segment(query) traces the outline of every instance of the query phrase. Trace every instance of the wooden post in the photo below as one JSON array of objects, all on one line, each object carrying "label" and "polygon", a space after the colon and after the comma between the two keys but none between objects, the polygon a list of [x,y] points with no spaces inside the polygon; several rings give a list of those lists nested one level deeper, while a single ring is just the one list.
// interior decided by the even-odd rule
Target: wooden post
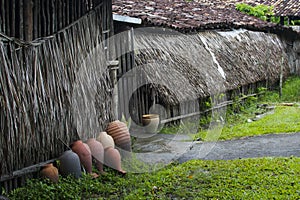
[{"label": "wooden post", "polygon": [[282,89],[283,75],[283,69],[284,59],[282,55],[282,59],[280,67],[280,79],[279,88],[280,86],[279,91],[279,96],[281,99],[282,95]]},{"label": "wooden post", "polygon": [[285,17],[284,16],[280,16],[280,24],[283,25],[284,25],[284,21]]},{"label": "wooden post", "polygon": [[108,63],[109,73],[110,71],[110,76],[112,83],[113,88],[114,86],[114,91],[112,99],[112,112],[114,116],[115,119],[118,119],[118,96],[117,79],[117,73],[119,62],[120,61],[109,61]]},{"label": "wooden post", "polygon": [[33,39],[33,12],[32,7],[33,9],[33,4],[32,0],[25,0],[24,3],[24,22],[25,26],[24,28],[25,40],[30,41]]}]

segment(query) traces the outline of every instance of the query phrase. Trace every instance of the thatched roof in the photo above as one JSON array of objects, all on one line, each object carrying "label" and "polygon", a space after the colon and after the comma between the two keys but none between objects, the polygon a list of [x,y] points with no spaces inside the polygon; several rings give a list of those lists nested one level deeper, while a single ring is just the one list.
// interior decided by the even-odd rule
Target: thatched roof
[{"label": "thatched roof", "polygon": [[[147,1],[129,0],[131,1],[123,0],[113,0],[113,13],[126,16],[141,18],[143,25],[147,25],[164,27],[168,27],[183,32],[198,32],[202,30],[213,29],[220,29],[245,28],[251,30],[256,30],[268,32],[278,33],[283,31],[288,32],[293,32],[291,28],[284,27],[273,23],[267,22],[240,12],[236,10],[232,3],[224,4],[224,1],[214,1],[202,0],[189,2],[185,0],[157,0]],[[230,2],[236,2],[237,0],[227,0]]]},{"label": "thatched roof", "polygon": [[285,46],[276,35],[243,30],[230,32],[225,32],[207,31],[192,35],[174,34],[163,33],[163,31],[155,33],[136,30],[135,47],[141,51],[136,57],[137,67],[139,67],[144,78],[154,86],[166,103],[174,105],[180,102],[191,100],[230,90],[235,89],[241,86],[266,80],[273,81],[278,79],[280,71],[280,67],[283,63],[284,69],[284,74],[288,73],[287,57],[285,53]]}]

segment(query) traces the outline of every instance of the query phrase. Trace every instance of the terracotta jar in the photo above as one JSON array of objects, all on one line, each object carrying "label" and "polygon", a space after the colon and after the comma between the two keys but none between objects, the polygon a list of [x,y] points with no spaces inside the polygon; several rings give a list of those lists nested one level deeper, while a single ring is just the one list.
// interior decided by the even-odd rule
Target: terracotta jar
[{"label": "terracotta jar", "polygon": [[52,182],[57,183],[59,178],[58,168],[57,170],[56,166],[55,168],[52,163],[48,163],[50,164],[47,164],[43,166],[41,172],[40,170],[41,177],[50,179]]},{"label": "terracotta jar", "polygon": [[126,173],[121,167],[121,158],[120,154],[118,150],[111,147],[109,147],[105,149],[104,154],[104,163],[105,165],[114,169],[124,174]]},{"label": "terracotta jar", "polygon": [[147,114],[142,116],[142,121],[143,125],[145,128],[146,132],[151,133],[157,133],[158,128],[159,124],[159,115],[155,114]]},{"label": "terracotta jar", "polygon": [[75,176],[73,177],[77,178],[81,177],[81,168],[79,156],[74,152],[70,150],[66,151],[59,157],[60,164],[59,167],[59,172],[62,176],[66,177],[70,175]]},{"label": "terracotta jar", "polygon": [[115,144],[118,148],[120,148],[125,151],[131,152],[131,140],[129,131],[125,123],[121,122],[118,120],[117,120],[110,123],[109,124],[106,130],[109,135],[111,135],[114,140]]},{"label": "terracotta jar", "polygon": [[103,173],[104,154],[104,150],[103,146],[100,142],[93,138],[91,138],[87,140],[86,143],[89,147],[91,151],[92,156],[96,161],[96,166],[98,170],[102,173]]},{"label": "terracotta jar", "polygon": [[114,148],[115,146],[115,144],[113,138],[105,132],[100,132],[97,137],[97,141],[101,142],[101,145],[102,143],[104,149],[109,148],[107,147],[111,147]]},{"label": "terracotta jar", "polygon": [[92,157],[91,152],[88,145],[84,144],[81,140],[74,141],[71,145],[72,150],[79,156],[80,161],[87,173],[92,173]]}]

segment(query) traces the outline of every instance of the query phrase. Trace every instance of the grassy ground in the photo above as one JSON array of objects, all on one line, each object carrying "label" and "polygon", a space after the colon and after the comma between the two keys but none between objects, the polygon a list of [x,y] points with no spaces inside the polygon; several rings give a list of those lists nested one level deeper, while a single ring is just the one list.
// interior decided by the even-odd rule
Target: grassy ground
[{"label": "grassy ground", "polygon": [[[217,140],[226,140],[244,137],[249,136],[259,135],[273,133],[287,133],[296,132],[300,131],[300,107],[296,106],[277,106],[272,114],[267,115],[261,119],[250,123],[245,120],[245,118],[243,122],[237,122],[241,120],[236,118],[236,121],[229,123],[225,124],[223,128],[220,136]],[[196,134],[195,138],[200,138],[205,141],[211,138],[207,136],[208,132],[207,129]],[[232,122],[234,117],[231,118]]]},{"label": "grassy ground", "polygon": [[60,184],[51,184],[45,181],[35,180],[30,181],[27,187],[18,189],[10,194],[10,199],[115,199],[207,199],[298,199],[300,194],[300,158],[291,157],[289,158],[272,158],[244,159],[229,161],[204,161],[198,160],[192,161],[182,164],[173,164],[159,171],[153,173],[135,174],[128,174],[124,177],[117,175],[111,170],[108,174],[97,179],[93,179],[89,176],[85,176],[80,180],[66,179],[60,180]]}]

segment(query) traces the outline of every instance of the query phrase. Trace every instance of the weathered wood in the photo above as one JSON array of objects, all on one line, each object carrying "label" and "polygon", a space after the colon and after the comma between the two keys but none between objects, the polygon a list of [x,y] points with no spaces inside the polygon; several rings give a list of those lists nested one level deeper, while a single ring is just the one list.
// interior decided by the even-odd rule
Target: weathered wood
[{"label": "weathered wood", "polygon": [[32,7],[33,9],[33,4],[32,0],[26,0],[26,4],[24,1],[24,26],[25,40],[30,41],[33,39],[33,12]]},{"label": "weathered wood", "polygon": [[[10,5],[11,9],[11,13],[10,11],[11,15],[11,21],[14,22],[16,21],[16,12],[19,10],[16,10],[16,1],[10,1],[11,7]],[[15,28],[16,23],[14,23],[11,27],[11,36],[15,37],[16,35],[16,31],[15,33],[16,26]]]},{"label": "weathered wood", "polygon": [[0,9],[0,24],[1,22],[0,27],[0,32],[4,32],[5,34],[5,19],[4,14],[5,16],[4,12],[5,14],[4,9],[4,0],[0,0],[0,6],[1,4]]},{"label": "weathered wood", "polygon": [[33,165],[24,168],[13,172],[11,175],[4,175],[0,177],[0,182],[6,181],[9,180],[14,179],[23,175],[34,172],[38,171],[40,168],[46,164],[54,162],[57,159],[52,159],[50,160],[49,160]]},{"label": "weathered wood", "polygon": [[5,33],[8,35],[10,35],[10,31],[11,21],[9,19],[9,14],[10,12],[9,1],[5,1],[5,9],[4,13],[5,17],[5,24],[6,28],[5,29]]},{"label": "weathered wood", "polygon": [[[233,104],[234,103],[236,103],[232,100],[230,100],[222,102],[211,108],[207,109],[203,111],[199,111],[191,113],[180,115],[179,116],[173,115],[176,117],[172,117],[164,120],[161,120],[160,124],[164,124],[175,121],[199,115],[209,112],[213,110],[219,109]],[[238,101],[241,101],[250,97],[256,96],[263,93],[254,93],[256,94],[251,94],[241,97],[240,97]]]}]

